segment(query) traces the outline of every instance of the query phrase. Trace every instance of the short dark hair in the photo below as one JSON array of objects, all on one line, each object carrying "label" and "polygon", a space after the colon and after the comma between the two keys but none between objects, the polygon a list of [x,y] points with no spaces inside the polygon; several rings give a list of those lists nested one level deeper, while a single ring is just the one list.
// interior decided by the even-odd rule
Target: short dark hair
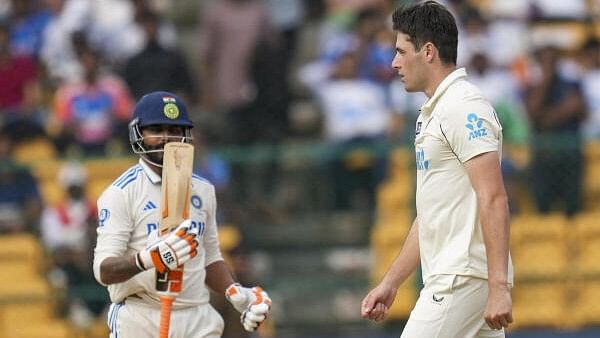
[{"label": "short dark hair", "polygon": [[393,21],[393,29],[398,32],[408,35],[410,40],[417,50],[421,48],[425,43],[430,42],[438,49],[441,61],[446,64],[456,64],[457,57],[458,31],[454,17],[444,6],[434,1],[426,1],[421,3],[400,7],[395,10],[392,17]]}]

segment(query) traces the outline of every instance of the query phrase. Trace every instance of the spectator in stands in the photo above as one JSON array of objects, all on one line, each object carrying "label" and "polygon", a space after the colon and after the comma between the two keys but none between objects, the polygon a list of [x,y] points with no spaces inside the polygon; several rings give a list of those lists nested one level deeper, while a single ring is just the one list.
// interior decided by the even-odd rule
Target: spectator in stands
[{"label": "spectator in stands", "polygon": [[358,52],[349,52],[339,58],[329,78],[322,82],[309,83],[320,104],[323,117],[324,138],[333,145],[333,152],[331,161],[331,177],[335,193],[335,205],[336,209],[361,208],[371,209],[375,206],[375,189],[385,174],[385,153],[381,153],[385,139],[386,127],[391,117],[391,112],[386,103],[385,92],[381,87],[358,77],[359,57]]},{"label": "spectator in stands", "polygon": [[394,112],[392,123],[394,124],[393,129],[395,132],[393,135],[395,139],[399,141],[403,144],[410,145],[414,144],[415,134],[415,127],[417,118],[421,107],[427,100],[427,96],[421,92],[407,92],[403,83],[398,79],[396,79],[391,82],[389,87],[390,101],[390,105]]},{"label": "spectator in stands", "polygon": [[14,55],[19,55],[28,56],[36,59],[42,45],[44,31],[51,18],[51,14],[42,7],[39,1],[27,0],[12,0],[12,13],[10,23],[11,31],[10,35],[11,43],[11,49]]},{"label": "spectator in stands", "polygon": [[193,82],[190,71],[182,54],[177,50],[173,48],[165,48],[160,44],[159,39],[160,18],[155,12],[143,12],[138,17],[138,23],[142,26],[146,36],[146,44],[144,49],[127,61],[124,71],[124,77],[130,89],[133,96],[137,99],[141,98],[145,93],[158,90],[165,90],[176,93],[181,96],[186,97],[185,101],[191,100],[195,95]]},{"label": "spectator in stands", "polygon": [[60,169],[57,178],[66,195],[63,200],[56,205],[47,206],[43,212],[41,222],[41,230],[42,240],[45,246],[53,255],[59,266],[63,262],[72,265],[80,265],[79,259],[85,262],[88,257],[76,257],[85,254],[89,254],[91,235],[95,231],[96,211],[95,204],[85,198],[85,191],[87,176],[83,165],[78,162],[67,162]]},{"label": "spectator in stands", "polygon": [[[473,51],[468,68],[471,82],[478,87],[493,106],[502,125],[504,146],[525,145],[528,140],[528,123],[518,93],[519,87],[517,81],[509,71],[494,66],[484,51]],[[515,213],[519,210],[515,200],[515,189],[516,181],[523,176],[525,170],[524,163],[514,162],[507,151],[503,152],[502,169],[506,191],[509,197],[509,204],[511,212]]]},{"label": "spectator in stands", "polygon": [[258,48],[266,46],[260,43],[269,39],[269,24],[267,8],[263,2],[258,0],[223,0],[207,3],[203,10],[201,29],[201,88],[201,106],[206,115],[204,124],[212,125],[215,135],[209,135],[222,142],[237,143],[248,142],[248,139],[253,138],[259,124],[267,122],[256,119],[252,115],[252,104],[256,97],[256,85],[255,80],[252,76],[252,65],[253,57]]},{"label": "spectator in stands", "polygon": [[100,66],[100,55],[94,50],[90,48],[84,48],[78,57],[84,69],[84,80],[66,84],[59,87],[55,95],[54,104],[54,110],[55,118],[60,125],[59,138],[63,145],[80,147],[85,155],[101,155],[106,154],[106,147],[111,140],[120,144],[125,141],[115,137],[125,134],[127,122],[130,118],[133,104],[126,85],[122,79],[115,75],[102,72]]},{"label": "spectator in stands", "polygon": [[582,47],[579,54],[581,83],[583,93],[586,105],[589,110],[589,114],[583,126],[583,130],[584,136],[588,139],[600,139],[600,42],[592,38],[585,43]]},{"label": "spectator in stands", "polygon": [[[54,281],[60,280],[64,281],[64,285],[54,285],[66,289],[65,309],[76,325],[89,326],[91,322],[83,323],[79,322],[74,318],[84,318],[79,314],[73,314],[73,310],[90,312],[84,317],[91,318],[103,310],[105,303],[96,301],[92,297],[88,298],[81,290],[87,286],[91,287],[96,286],[91,265],[97,220],[97,210],[94,202],[87,199],[85,195],[87,175],[81,162],[67,162],[60,168],[57,178],[66,193],[65,198],[56,205],[46,207],[42,214],[41,223],[41,229],[42,241],[51,258],[53,269],[50,275]],[[83,309],[80,305],[84,305]]]},{"label": "spectator in stands", "polygon": [[38,79],[38,71],[36,61],[31,57],[24,55],[15,55],[10,51],[9,28],[7,25],[0,23],[0,122],[4,122],[13,120],[26,118],[32,115],[35,110],[39,92]]},{"label": "spectator in stands", "polygon": [[37,182],[28,169],[17,164],[12,157],[13,151],[13,141],[5,129],[0,131],[0,234],[5,233],[9,233],[28,232],[37,233],[39,229],[39,225],[42,203]]},{"label": "spectator in stands", "polygon": [[87,43],[83,31],[92,19],[92,3],[86,0],[52,0],[48,2],[52,14],[52,18],[44,32],[44,39],[40,54],[40,57],[46,68],[47,74],[53,85],[65,82],[71,82],[79,80],[83,77],[83,70],[77,56],[77,51],[81,49],[81,44]]},{"label": "spectator in stands", "polygon": [[534,53],[539,66],[539,77],[533,80],[526,91],[525,104],[532,130],[531,155],[531,175],[535,200],[539,212],[547,213],[553,210],[553,203],[558,200],[563,202],[566,214],[571,217],[582,208],[582,196],[583,162],[581,128],[581,123],[586,117],[586,109],[580,84],[569,79],[562,75],[558,68],[560,52],[555,46],[547,45],[538,48]]}]

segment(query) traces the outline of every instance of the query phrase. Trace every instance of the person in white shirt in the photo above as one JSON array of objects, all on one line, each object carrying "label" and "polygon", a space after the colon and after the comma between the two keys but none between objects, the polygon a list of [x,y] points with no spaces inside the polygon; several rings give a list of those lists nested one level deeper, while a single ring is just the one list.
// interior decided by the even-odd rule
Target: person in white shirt
[{"label": "person in white shirt", "polygon": [[[160,301],[155,286],[156,279],[155,271],[170,271],[185,263],[182,289],[173,304],[170,327],[170,336],[199,338],[220,337],[223,329],[223,320],[209,303],[209,288],[224,295],[241,314],[241,323],[247,331],[253,331],[264,321],[270,310],[271,301],[266,292],[258,287],[246,288],[235,282],[221,255],[217,233],[215,187],[197,175],[193,175],[189,218],[170,234],[158,238],[157,229],[161,199],[161,182],[163,147],[168,142],[191,142],[192,123],[189,119],[186,108],[181,99],[172,93],[159,91],[144,95],[135,106],[133,118],[129,125],[129,137],[134,153],[142,155],[140,161],[115,180],[98,199],[99,221],[93,266],[95,276],[98,282],[107,286],[112,304],[108,314],[108,323],[112,337],[156,337],[159,331]],[[175,264],[166,259],[169,255],[175,257]]]},{"label": "person in white shirt", "polygon": [[429,99],[422,107],[416,124],[415,141],[417,180],[416,203],[417,214],[401,251],[379,284],[364,297],[360,314],[365,318],[378,321],[385,318],[395,298],[398,288],[417,267],[421,263],[424,287],[403,331],[403,338],[441,338],[504,337],[504,329],[513,321],[510,289],[513,283],[513,273],[509,250],[509,211],[500,168],[502,141],[502,128],[491,105],[476,87],[466,80],[466,70],[456,68],[457,32],[455,20],[446,8],[432,0],[411,6],[398,8],[393,15],[394,29],[397,33],[396,54],[393,64],[408,92],[423,91]]}]

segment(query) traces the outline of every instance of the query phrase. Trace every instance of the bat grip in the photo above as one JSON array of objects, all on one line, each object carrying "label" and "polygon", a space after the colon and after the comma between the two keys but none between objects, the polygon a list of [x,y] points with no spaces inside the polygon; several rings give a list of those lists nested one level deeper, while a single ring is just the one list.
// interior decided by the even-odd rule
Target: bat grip
[{"label": "bat grip", "polygon": [[168,338],[169,334],[170,321],[172,306],[175,297],[169,296],[161,296],[160,298],[161,304],[160,321],[159,334],[159,338]]}]

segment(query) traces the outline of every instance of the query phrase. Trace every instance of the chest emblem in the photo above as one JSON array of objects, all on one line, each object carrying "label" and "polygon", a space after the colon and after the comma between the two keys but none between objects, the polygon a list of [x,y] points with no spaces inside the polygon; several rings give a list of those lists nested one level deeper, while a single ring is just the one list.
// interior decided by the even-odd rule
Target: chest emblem
[{"label": "chest emblem", "polygon": [[430,165],[429,160],[425,160],[425,153],[424,149],[420,148],[416,148],[416,169],[420,171],[421,170],[428,170]]}]

